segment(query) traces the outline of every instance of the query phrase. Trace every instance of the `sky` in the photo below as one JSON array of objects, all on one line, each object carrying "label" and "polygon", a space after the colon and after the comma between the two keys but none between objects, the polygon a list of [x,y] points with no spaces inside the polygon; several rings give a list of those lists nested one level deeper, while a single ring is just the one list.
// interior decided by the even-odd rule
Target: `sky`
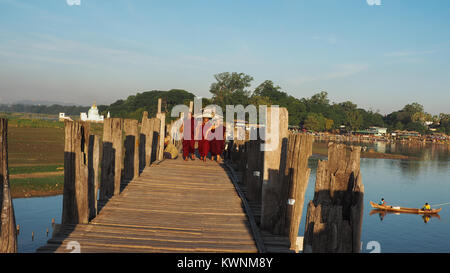
[{"label": "sky", "polygon": [[251,89],[266,80],[271,80],[285,92],[298,98],[307,98],[321,91],[328,91],[330,102],[352,101],[360,107],[386,114],[400,109],[407,104],[418,101],[431,114],[450,113],[450,1],[446,0],[272,0],[164,0],[159,1],[141,0],[0,0],[0,103],[10,103],[21,100],[52,101],[89,105],[93,103],[108,104],[143,91],[156,90],[184,89],[201,97],[211,97],[209,90],[215,74],[223,72],[241,72],[254,77]]}]

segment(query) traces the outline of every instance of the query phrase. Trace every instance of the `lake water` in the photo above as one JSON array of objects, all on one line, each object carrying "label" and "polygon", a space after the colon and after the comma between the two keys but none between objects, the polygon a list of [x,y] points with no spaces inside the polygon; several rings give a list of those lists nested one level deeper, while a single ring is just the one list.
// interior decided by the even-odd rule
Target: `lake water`
[{"label": "lake water", "polygon": [[[363,184],[365,188],[364,199],[364,211],[362,229],[362,244],[363,252],[370,252],[374,249],[367,244],[373,240],[379,244],[381,252],[401,253],[416,252],[443,252],[450,253],[450,204],[442,206],[442,210],[439,214],[440,218],[434,217],[425,222],[421,215],[409,214],[388,214],[382,217],[377,213],[370,215],[372,208],[368,201],[373,201],[378,203],[381,198],[385,199],[388,204],[407,207],[420,207],[427,201],[430,205],[450,202],[450,170],[448,149],[441,145],[427,145],[421,148],[414,146],[382,143],[378,144],[364,145],[374,149],[379,152],[396,153],[418,157],[420,160],[402,160],[361,158],[360,164]],[[314,197],[315,178],[318,159],[326,160],[326,156],[314,155],[310,158],[309,165],[311,173],[305,199],[305,204],[299,231],[299,236],[303,236],[307,204]],[[314,143],[317,145],[326,147],[326,143]]]},{"label": "lake water", "polygon": [[[389,204],[410,207],[420,207],[426,202],[434,204],[450,202],[450,170],[448,149],[438,145],[430,145],[420,148],[414,146],[381,144],[364,145],[381,152],[391,153],[400,153],[406,155],[412,155],[419,158],[419,160],[401,160],[361,158],[361,171],[363,183],[365,188],[362,233],[363,252],[370,252],[371,248],[367,249],[369,242],[374,241],[379,244],[381,252],[450,252],[450,205],[444,206],[439,214],[440,219],[434,217],[425,222],[421,215],[409,214],[386,214],[382,221],[379,214],[369,215],[372,210],[369,203],[370,200],[377,202],[383,197]],[[18,237],[19,252],[33,252],[50,238],[52,233],[51,219],[54,218],[57,224],[61,222],[62,204],[62,195],[50,197],[13,199],[16,221],[21,227],[20,233]],[[314,155],[310,158],[309,165],[312,170],[305,198],[305,204],[299,231],[299,236],[303,236],[307,202],[313,199],[317,164],[319,159],[326,159],[325,156]],[[315,143],[315,145],[326,147],[326,143]],[[31,234],[34,230],[35,235],[33,241]],[[47,238],[46,228],[50,230]]]},{"label": "lake water", "polygon": [[[56,195],[58,196],[45,197],[23,198],[19,198],[13,199],[13,204],[15,212],[16,224],[20,225],[20,232],[18,236],[18,252],[23,253],[35,252],[36,249],[44,245],[51,236],[53,231],[52,218],[54,218],[56,223],[61,223],[62,207],[62,195]],[[46,232],[47,228],[49,232],[48,237]],[[34,240],[32,237],[32,232],[34,232]]]}]

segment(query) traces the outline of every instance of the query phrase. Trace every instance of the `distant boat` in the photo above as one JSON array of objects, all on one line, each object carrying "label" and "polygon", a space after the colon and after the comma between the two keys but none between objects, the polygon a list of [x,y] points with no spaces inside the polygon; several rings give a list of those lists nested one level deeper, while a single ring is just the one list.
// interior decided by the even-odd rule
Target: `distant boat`
[{"label": "distant boat", "polygon": [[[382,217],[386,217],[385,216],[390,214],[394,214],[398,215],[402,213],[394,211],[389,211],[381,209],[372,209],[369,214],[370,215],[378,214]],[[441,219],[439,214],[435,213],[437,214],[417,214],[423,217],[429,217]],[[417,213],[410,213],[412,214],[416,214]]]},{"label": "distant boat", "polygon": [[402,213],[424,214],[436,214],[438,213],[443,209],[441,208],[429,210],[425,210],[414,208],[408,208],[396,206],[392,206],[380,205],[370,201],[371,206],[374,208],[387,211]]}]

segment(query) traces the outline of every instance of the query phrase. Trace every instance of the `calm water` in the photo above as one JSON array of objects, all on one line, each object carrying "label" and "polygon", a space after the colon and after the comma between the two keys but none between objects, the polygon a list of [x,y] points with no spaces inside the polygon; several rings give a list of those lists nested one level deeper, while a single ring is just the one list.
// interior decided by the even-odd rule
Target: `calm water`
[{"label": "calm water", "polygon": [[[403,145],[391,145],[382,143],[382,145],[378,144],[365,145],[380,152],[397,153],[416,156],[419,160],[361,159],[361,170],[363,182],[365,189],[365,204],[362,230],[363,252],[371,252],[367,249],[367,243],[374,241],[380,242],[381,252],[450,252],[450,205],[443,206],[443,210],[439,214],[440,218],[431,218],[426,224],[421,215],[405,214],[386,214],[382,221],[379,214],[369,215],[372,210],[369,203],[370,199],[377,202],[383,196],[388,204],[410,207],[420,207],[426,202],[433,204],[450,202],[450,171],[448,150],[439,145],[428,145],[421,148]],[[62,210],[62,195],[50,197],[13,199],[17,223],[21,226],[19,238],[19,252],[33,252],[39,247],[45,244],[52,232],[51,218],[55,218],[56,223],[60,223]],[[327,159],[323,156],[313,156],[310,160],[309,165],[312,170],[305,198],[305,204],[313,198],[317,163],[319,159]],[[306,212],[307,205],[305,205],[300,226],[299,235],[303,237]],[[326,143],[315,143],[315,145],[326,147]],[[33,241],[31,236],[33,230],[35,234]],[[50,230],[47,238],[46,228]]]},{"label": "calm water", "polygon": [[[16,224],[20,225],[20,232],[18,236],[18,252],[34,252],[39,247],[45,244],[52,234],[53,229],[52,226],[51,219],[54,218],[56,223],[61,223],[62,207],[62,195],[47,197],[21,198],[13,199],[14,211],[15,209]],[[49,233],[47,237],[46,230],[48,227]],[[32,232],[34,232],[34,241],[32,238]]]},{"label": "calm water", "polygon": [[[450,252],[450,204],[442,206],[443,210],[439,213],[440,219],[434,217],[425,222],[421,215],[409,214],[386,214],[383,219],[378,213],[370,215],[372,209],[368,201],[378,202],[382,197],[390,204],[407,207],[421,207],[426,201],[432,205],[446,202],[450,202],[450,170],[448,150],[438,145],[427,145],[421,148],[398,144],[392,145],[381,143],[384,145],[364,145],[371,147],[380,152],[393,153],[417,156],[421,160],[401,160],[361,158],[361,167],[362,179],[365,189],[364,202],[364,211],[362,231],[363,252],[370,252],[372,248],[366,249],[369,241],[376,241],[380,244],[381,252]],[[309,167],[312,169],[307,191],[305,195],[305,204],[299,231],[299,236],[303,236],[307,205],[308,201],[313,199],[317,164],[319,159],[326,159],[326,157],[314,155],[309,162]],[[315,145],[327,145],[324,143],[315,143]]]}]

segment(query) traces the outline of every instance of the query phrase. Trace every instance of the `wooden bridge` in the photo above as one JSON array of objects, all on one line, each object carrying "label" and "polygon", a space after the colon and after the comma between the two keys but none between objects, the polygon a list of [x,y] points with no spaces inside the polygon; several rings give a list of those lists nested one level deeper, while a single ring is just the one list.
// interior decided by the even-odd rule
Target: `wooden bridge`
[{"label": "wooden bridge", "polygon": [[[220,164],[213,161],[171,159],[163,160],[164,138],[166,132],[171,132],[172,125],[165,126],[165,114],[161,112],[161,101],[159,101],[157,117],[149,119],[146,111],[140,124],[135,120],[115,118],[104,120],[102,139],[90,133],[89,123],[65,121],[64,186],[62,221],[53,232],[52,238],[36,252],[240,252],[294,252],[305,246],[305,251],[320,252],[359,252],[361,227],[363,188],[359,174],[359,149],[352,148],[349,153],[344,145],[333,145],[329,147],[329,162],[325,161],[319,163],[314,203],[309,201],[304,244],[298,245],[297,238],[309,176],[308,159],[312,152],[313,136],[305,134],[293,134],[288,132],[288,114],[286,108],[280,108],[275,123],[269,106],[266,118],[266,136],[271,132],[277,132],[277,138],[265,141],[272,149],[262,152],[261,139],[240,141],[236,139],[228,144],[225,163]],[[0,237],[0,252],[17,252],[17,246],[14,213],[9,191],[6,136],[7,120],[0,120],[0,186],[3,190],[0,200],[2,211]],[[179,147],[181,142],[174,142]]]},{"label": "wooden bridge", "polygon": [[79,244],[80,252],[254,252],[258,251],[244,207],[227,170],[224,166],[212,161],[204,162],[200,161],[166,160],[145,169],[140,176],[131,181],[118,196],[112,197],[101,210],[97,217],[88,224],[69,225],[63,226],[58,235],[49,240],[47,245],[40,248],[38,252],[69,252],[75,240]]}]

